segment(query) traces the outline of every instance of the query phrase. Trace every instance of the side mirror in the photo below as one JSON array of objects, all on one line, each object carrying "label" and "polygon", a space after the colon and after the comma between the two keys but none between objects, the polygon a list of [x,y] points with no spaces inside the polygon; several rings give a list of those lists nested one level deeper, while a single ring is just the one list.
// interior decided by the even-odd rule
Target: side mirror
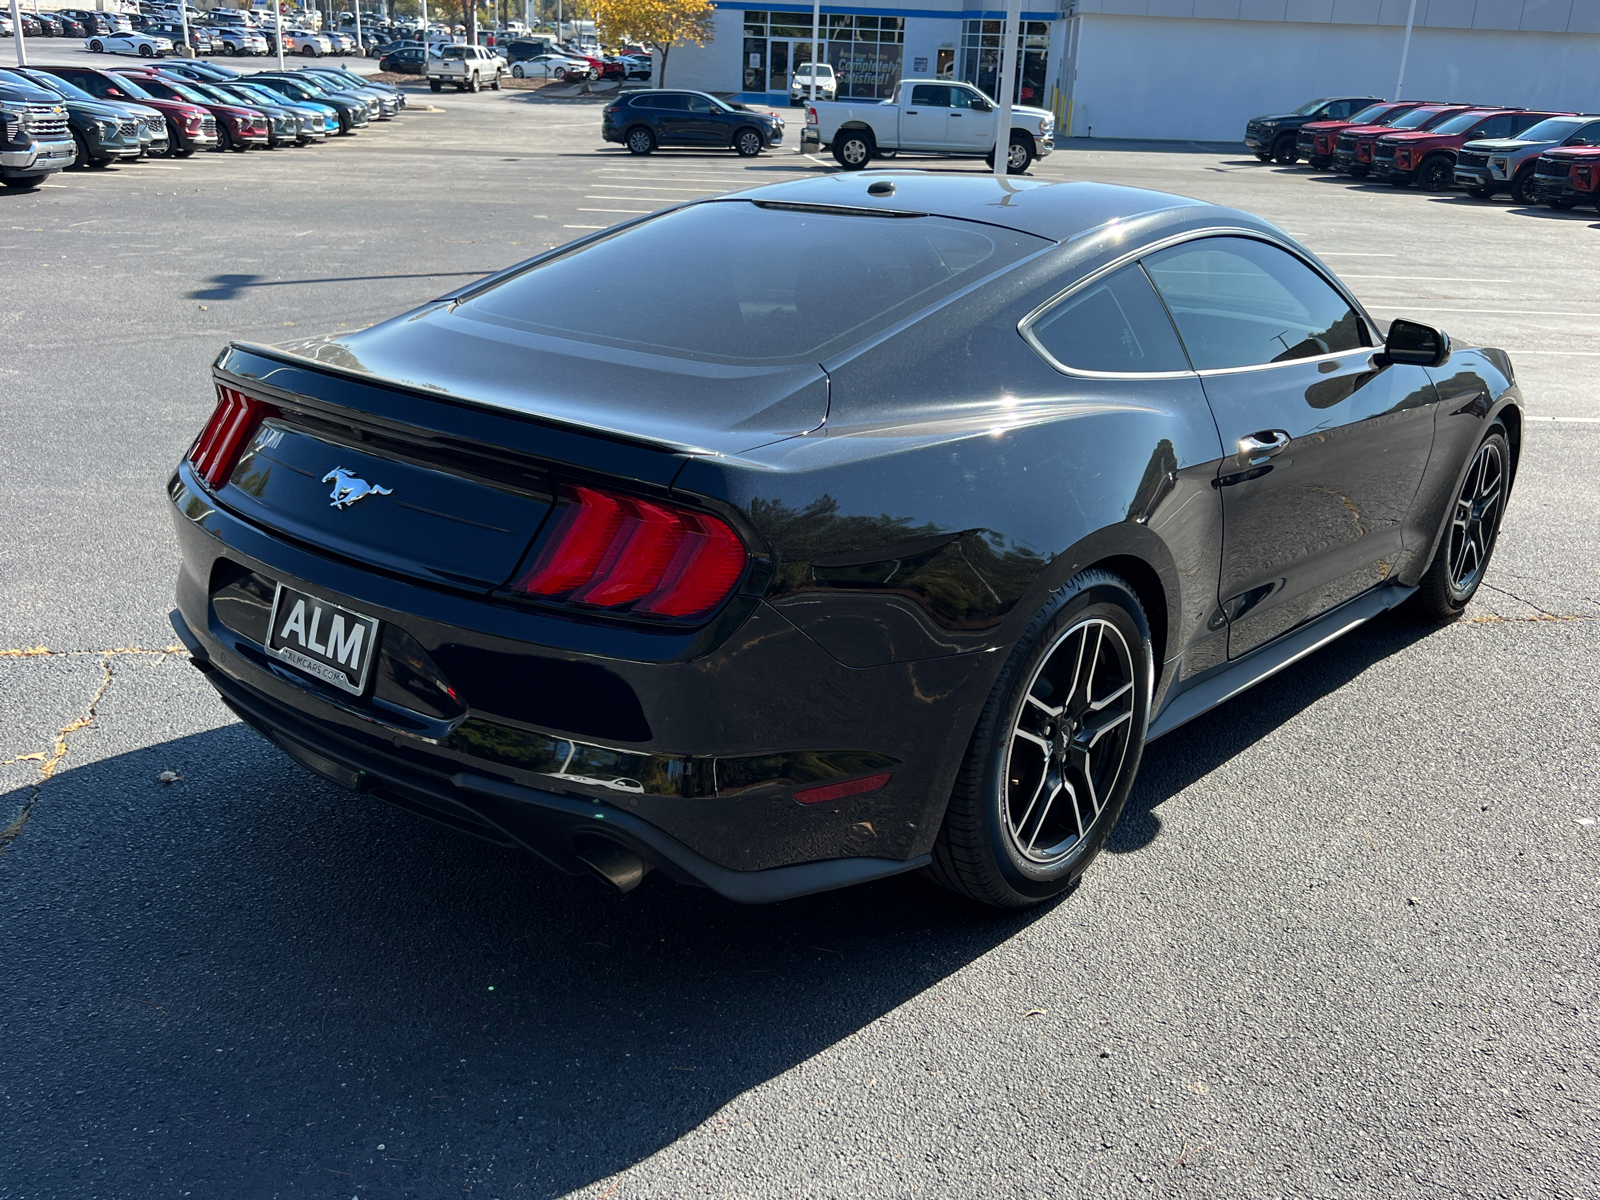
[{"label": "side mirror", "polygon": [[1448,336],[1442,331],[1414,321],[1398,318],[1391,323],[1386,340],[1384,355],[1390,363],[1436,367],[1440,366],[1450,357],[1451,345]]},{"label": "side mirror", "polygon": [[985,112],[993,111],[993,106],[989,104],[986,100],[979,98],[975,98],[972,102],[971,107],[974,111]]},{"label": "side mirror", "polygon": [[1573,137],[1562,144],[1569,146],[1582,147],[1590,145],[1589,139],[1582,137]]}]

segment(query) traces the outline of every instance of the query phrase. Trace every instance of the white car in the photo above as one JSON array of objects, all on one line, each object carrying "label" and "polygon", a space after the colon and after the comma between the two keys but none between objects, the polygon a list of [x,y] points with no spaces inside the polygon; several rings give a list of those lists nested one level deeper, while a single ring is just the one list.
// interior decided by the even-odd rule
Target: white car
[{"label": "white car", "polygon": [[103,52],[161,58],[173,52],[173,43],[164,37],[128,32],[114,32],[85,39],[85,45],[90,51],[98,53]]},{"label": "white car", "polygon": [[332,43],[323,35],[302,30],[286,30],[283,35],[283,46],[286,53],[314,57],[333,53]]},{"label": "white car", "polygon": [[813,70],[815,72],[816,99],[833,102],[837,97],[837,81],[833,66],[829,64],[820,64],[815,67],[808,63],[797,68],[792,78],[789,92],[791,107],[810,99],[812,94]]},{"label": "white car", "polygon": [[552,79],[558,80],[591,78],[595,73],[588,61],[546,54],[512,64],[511,73],[514,78]]},{"label": "white car", "polygon": [[210,30],[213,44],[221,48],[222,53],[232,56],[249,55],[267,55],[270,48],[265,37],[242,26],[225,25],[220,27],[213,26]]}]

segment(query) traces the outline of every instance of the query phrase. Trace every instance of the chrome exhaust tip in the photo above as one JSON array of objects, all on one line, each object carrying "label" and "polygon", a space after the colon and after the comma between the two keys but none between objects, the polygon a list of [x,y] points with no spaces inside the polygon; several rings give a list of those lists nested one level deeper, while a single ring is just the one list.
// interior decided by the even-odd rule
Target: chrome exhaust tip
[{"label": "chrome exhaust tip", "polygon": [[637,887],[652,868],[650,863],[634,853],[615,843],[605,839],[589,838],[574,846],[575,854],[595,875],[624,894]]}]

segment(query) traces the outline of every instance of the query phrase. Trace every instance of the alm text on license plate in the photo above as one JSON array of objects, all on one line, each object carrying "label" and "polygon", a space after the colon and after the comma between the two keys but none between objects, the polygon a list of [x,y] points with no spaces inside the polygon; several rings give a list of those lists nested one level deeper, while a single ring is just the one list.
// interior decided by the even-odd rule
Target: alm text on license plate
[{"label": "alm text on license plate", "polygon": [[266,650],[297,669],[351,693],[363,694],[378,635],[379,621],[333,603],[279,584],[276,589]]}]

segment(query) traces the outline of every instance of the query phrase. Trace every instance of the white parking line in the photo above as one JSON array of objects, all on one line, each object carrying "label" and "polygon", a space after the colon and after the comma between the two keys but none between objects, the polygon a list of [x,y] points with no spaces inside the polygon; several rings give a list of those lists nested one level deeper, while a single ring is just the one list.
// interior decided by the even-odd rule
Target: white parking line
[{"label": "white parking line", "polygon": [[1320,257],[1382,257],[1389,258],[1398,257],[1398,254],[1388,253],[1362,252],[1317,252]]},{"label": "white parking line", "polygon": [[[1525,315],[1547,317],[1565,317],[1585,319],[1600,319],[1600,313],[1568,312],[1558,312],[1546,310],[1503,310],[1435,308],[1428,306],[1425,298],[1416,301],[1417,305],[1432,313],[1494,315]],[[1395,302],[1374,303],[1373,307],[1386,308],[1396,308]]]},{"label": "white parking line", "polygon": [[1507,284],[1515,281],[1507,279],[1403,276],[1385,275],[1362,275],[1344,273],[1339,278],[1348,279],[1444,282],[1457,283],[1486,283]]},{"label": "white parking line", "polygon": [[658,210],[635,210],[604,208],[590,208],[580,207],[575,210],[580,212],[603,213],[615,213],[641,215],[649,215]]},{"label": "white parking line", "polygon": [[568,229],[591,230],[598,230],[608,228],[610,226],[600,225],[565,225],[562,227]]},{"label": "white parking line", "polygon": [[1600,423],[1600,416],[1545,416],[1527,415],[1526,420],[1560,423]]},{"label": "white parking line", "polygon": [[673,187],[662,185],[629,185],[606,181],[602,181],[607,186],[625,190],[679,191],[703,192],[707,189],[695,187]]},{"label": "white parking line", "polygon": [[[605,195],[590,195],[583,198],[592,200],[636,202],[653,202],[658,198],[646,197],[612,196]],[[667,198],[659,201],[663,207],[687,202],[684,198]]]}]

